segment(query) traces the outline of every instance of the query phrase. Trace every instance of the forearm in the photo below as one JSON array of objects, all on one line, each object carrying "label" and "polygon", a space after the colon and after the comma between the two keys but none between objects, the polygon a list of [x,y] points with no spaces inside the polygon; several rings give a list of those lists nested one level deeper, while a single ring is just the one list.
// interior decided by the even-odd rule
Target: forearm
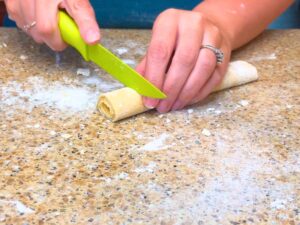
[{"label": "forearm", "polygon": [[204,2],[199,4],[194,10],[202,13],[205,15],[223,31],[228,38],[233,50],[245,44],[249,41],[255,37],[260,33],[277,17],[287,9],[289,5],[293,4],[293,0],[283,0],[279,1],[269,0],[205,0]]}]

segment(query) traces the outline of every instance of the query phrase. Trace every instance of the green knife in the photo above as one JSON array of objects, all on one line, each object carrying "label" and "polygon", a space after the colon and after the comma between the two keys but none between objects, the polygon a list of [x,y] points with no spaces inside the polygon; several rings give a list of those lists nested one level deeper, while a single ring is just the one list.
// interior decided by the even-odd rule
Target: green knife
[{"label": "green knife", "polygon": [[59,15],[59,26],[62,38],[67,43],[73,47],[76,48],[86,61],[92,61],[99,66],[104,70],[126,86],[131,88],[138,92],[141,95],[152,98],[161,99],[167,98],[165,97],[167,96],[151,83],[129,66],[107,49],[100,44],[92,45],[87,45],[81,37],[80,33],[77,26],[71,17],[66,13],[60,10]]}]

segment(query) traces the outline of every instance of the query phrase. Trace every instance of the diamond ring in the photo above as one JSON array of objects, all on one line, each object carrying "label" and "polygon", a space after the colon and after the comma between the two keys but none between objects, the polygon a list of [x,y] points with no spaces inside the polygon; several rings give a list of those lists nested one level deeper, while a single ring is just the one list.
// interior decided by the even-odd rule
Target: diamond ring
[{"label": "diamond ring", "polygon": [[30,29],[36,25],[36,21],[34,21],[31,23],[23,26],[24,31],[27,33]]},{"label": "diamond ring", "polygon": [[218,65],[219,64],[221,64],[223,62],[224,58],[224,54],[221,50],[210,45],[204,45],[200,48],[203,49],[201,48],[206,48],[212,50],[214,53],[216,57]]}]

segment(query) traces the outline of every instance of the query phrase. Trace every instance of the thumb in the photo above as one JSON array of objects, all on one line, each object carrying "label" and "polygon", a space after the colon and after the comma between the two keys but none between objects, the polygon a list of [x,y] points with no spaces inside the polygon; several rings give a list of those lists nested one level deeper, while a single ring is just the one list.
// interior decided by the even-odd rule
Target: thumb
[{"label": "thumb", "polygon": [[99,42],[101,37],[100,33],[100,29],[97,23],[94,11],[89,1],[87,0],[65,0],[61,2],[61,7],[66,9],[70,16],[74,19],[76,23],[79,28],[82,38],[84,39],[86,43],[91,44],[95,44]]}]

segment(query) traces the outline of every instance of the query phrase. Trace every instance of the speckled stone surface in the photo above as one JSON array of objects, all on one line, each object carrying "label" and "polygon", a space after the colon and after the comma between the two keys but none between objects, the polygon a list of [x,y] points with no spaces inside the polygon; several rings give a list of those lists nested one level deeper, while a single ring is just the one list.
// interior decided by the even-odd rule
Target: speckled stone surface
[{"label": "speckled stone surface", "polygon": [[[55,64],[54,54],[45,47],[36,45],[18,30],[1,28],[0,33],[0,224],[234,224],[300,224],[300,34],[300,30],[269,31],[235,53],[233,58],[245,60],[254,64],[258,69],[260,78],[258,82],[214,94],[204,103],[182,111],[161,115],[155,112],[146,113],[119,123],[110,123],[95,110],[98,94],[121,86],[94,66],[83,62],[76,52],[69,50],[61,55],[60,64]],[[104,44],[134,67],[144,54],[150,35],[149,31],[104,31]],[[78,67],[91,69],[91,77],[75,74]]]}]

